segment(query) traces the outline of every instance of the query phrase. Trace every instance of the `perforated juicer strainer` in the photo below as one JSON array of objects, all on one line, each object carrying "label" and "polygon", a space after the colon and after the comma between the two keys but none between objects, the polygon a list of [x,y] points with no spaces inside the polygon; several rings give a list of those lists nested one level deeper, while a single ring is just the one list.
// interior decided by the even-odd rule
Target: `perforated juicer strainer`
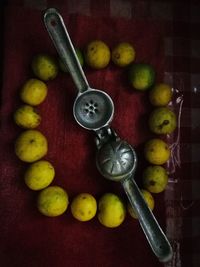
[{"label": "perforated juicer strainer", "polygon": [[49,8],[44,15],[44,23],[60,57],[64,65],[67,67],[78,90],[78,94],[74,102],[73,113],[76,121],[83,127],[89,130],[93,130],[96,134],[96,142],[97,148],[96,165],[101,174],[107,179],[121,182],[122,185],[132,206],[135,210],[138,216],[139,221],[149,243],[153,251],[160,261],[164,262],[169,261],[172,257],[172,249],[168,240],[151,211],[146,204],[138,187],[133,177],[137,164],[137,157],[135,151],[130,144],[125,141],[120,139],[115,132],[110,126],[114,112],[114,107],[113,102],[109,95],[102,91],[90,87],[77,57],[73,46],[61,16],[55,8]]}]

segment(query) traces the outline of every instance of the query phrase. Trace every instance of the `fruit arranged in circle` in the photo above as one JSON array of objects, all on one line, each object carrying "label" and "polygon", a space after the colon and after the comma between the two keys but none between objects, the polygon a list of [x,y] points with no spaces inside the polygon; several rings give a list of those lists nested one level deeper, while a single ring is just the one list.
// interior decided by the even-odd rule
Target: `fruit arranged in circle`
[{"label": "fruit arranged in circle", "polygon": [[[77,56],[79,60],[80,65],[83,66],[84,64],[84,60],[82,52],[79,48],[75,48],[75,51]],[[68,69],[64,64],[60,58],[59,59],[59,66],[61,71],[68,73]]]},{"label": "fruit arranged in circle", "polygon": [[172,94],[172,89],[168,84],[162,83],[158,83],[160,84],[157,84],[151,89],[149,93],[149,97],[150,103],[154,106],[160,107],[161,106],[166,106],[171,101],[173,93]]},{"label": "fruit arranged in circle", "polygon": [[154,109],[150,115],[149,120],[149,126],[151,131],[156,134],[169,134],[173,132],[176,128],[177,124],[176,114],[171,110],[167,107],[161,107]]},{"label": "fruit arranged in circle", "polygon": [[18,158],[23,161],[26,162],[31,162],[29,163],[36,161],[40,159],[47,154],[48,149],[48,145],[46,137],[39,131],[37,130],[26,130],[20,134],[16,140],[15,145],[15,152]]},{"label": "fruit arranged in circle", "polygon": [[167,172],[162,166],[158,166],[154,165],[155,166],[149,166],[144,170],[143,175],[143,185],[145,189],[152,193],[159,193],[165,190],[166,187],[168,182],[168,176]]},{"label": "fruit arranged in circle", "polygon": [[26,184],[30,189],[35,190],[40,190],[45,188],[50,185],[53,180],[55,175],[55,171],[53,165],[49,162],[45,160],[40,160],[29,165],[29,166],[25,172],[24,179]]},{"label": "fruit arranged in circle", "polygon": [[[155,202],[153,197],[151,193],[148,191],[144,189],[141,189],[141,192],[143,197],[146,202],[148,207],[149,207],[150,210],[153,210],[155,205]],[[136,211],[133,209],[130,203],[129,204],[128,202],[127,207],[128,212],[131,216],[132,217],[136,219],[138,218]]]},{"label": "fruit arranged in circle", "polygon": [[123,43],[120,43],[114,47],[111,54],[112,60],[114,64],[120,67],[124,67],[127,66],[134,61],[135,57],[135,50],[133,46],[129,43],[125,42],[121,42]]},{"label": "fruit arranged in circle", "polygon": [[97,205],[96,200],[91,194],[85,193],[80,193],[82,194],[78,194],[72,201],[71,206],[71,210],[73,217],[82,222],[91,220],[96,214],[97,209]]},{"label": "fruit arranged in circle", "polygon": [[23,102],[30,105],[35,106],[41,104],[45,99],[47,95],[47,88],[46,84],[42,81],[37,79],[30,79],[26,81],[22,88],[20,92],[20,97]]},{"label": "fruit arranged in circle", "polygon": [[98,219],[100,223],[106,227],[112,228],[117,227],[124,221],[126,214],[126,209],[124,204],[120,197],[115,194],[111,193],[107,193],[103,195],[102,196],[98,203]]},{"label": "fruit arranged in circle", "polygon": [[35,108],[29,105],[22,105],[15,111],[14,116],[14,120],[17,125],[23,128],[27,129],[31,129],[35,128],[39,125],[41,121],[41,117],[38,112]]},{"label": "fruit arranged in circle", "polygon": [[100,69],[104,68],[109,64],[111,56],[111,53],[109,48],[103,41],[99,40],[93,40],[95,41],[91,41],[86,47],[85,54],[85,61],[87,65],[94,69]]},{"label": "fruit arranged in circle", "polygon": [[54,57],[51,56],[46,54],[37,54],[33,59],[31,65],[32,70],[36,77],[44,81],[52,80],[53,79],[57,76],[58,72],[58,64]]},{"label": "fruit arranged in circle", "polygon": [[144,91],[148,89],[154,84],[155,78],[155,73],[154,69],[151,65],[143,63],[134,63],[130,66],[129,73],[129,80],[134,89],[141,91]]},{"label": "fruit arranged in circle", "polygon": [[[104,68],[109,64],[111,57],[114,64],[120,67],[125,67],[130,65],[129,72],[129,80],[133,88],[139,91],[144,91],[151,88],[149,95],[149,99],[152,105],[158,107],[151,114],[149,120],[149,126],[152,132],[158,134],[168,134],[174,131],[176,127],[176,117],[175,113],[165,106],[171,101],[172,95],[172,89],[166,84],[162,83],[156,85],[152,88],[155,81],[155,70],[151,65],[143,63],[132,63],[135,59],[135,49],[131,44],[124,42],[120,43],[113,48],[112,55],[109,48],[102,40],[94,40],[87,44],[84,56],[86,64],[94,69],[100,69]],[[67,210],[69,203],[68,194],[64,189],[58,186],[49,186],[53,180],[55,175],[55,171],[53,166],[50,162],[40,159],[47,154],[48,148],[47,138],[40,131],[34,130],[26,130],[19,135],[15,143],[15,153],[20,160],[30,163],[24,175],[24,180],[27,186],[32,190],[41,190],[37,199],[37,205],[38,209],[43,215],[51,217],[62,215]],[[57,76],[59,67],[63,72],[68,72],[66,67],[59,58],[58,62],[52,57],[46,54],[38,54],[33,59],[31,66],[33,72],[38,79],[29,79],[23,86],[20,92],[21,99],[25,104],[17,109],[14,114],[14,119],[17,125],[27,129],[33,129],[39,125],[41,118],[32,106],[36,106],[42,103],[45,99],[47,95],[47,85],[42,81],[47,81],[53,79]],[[145,143],[144,153],[147,161],[156,165],[147,167],[144,171],[143,176],[143,184],[144,188],[141,192],[149,208],[153,211],[154,205],[154,199],[151,193],[159,193],[166,189],[168,180],[168,176],[166,171],[163,167],[159,166],[167,162],[170,157],[170,150],[168,145],[161,139],[155,138]],[[100,223],[106,227],[111,228],[118,227],[124,221],[126,214],[126,209],[124,204],[120,197],[112,193],[106,193],[99,198],[98,207],[98,219]],[[97,203],[94,197],[88,193],[81,193],[73,198],[71,205],[71,212],[74,218],[82,222],[91,220],[97,214]],[[83,55],[80,49],[76,48],[75,51],[82,66],[84,65]],[[137,218],[137,215],[129,203],[127,209],[130,214],[133,218]]]},{"label": "fruit arranged in circle", "polygon": [[37,200],[37,205],[38,209],[42,214],[46,216],[53,217],[58,216],[62,214],[67,210],[69,202],[67,192],[62,188],[58,186],[50,186],[40,191]]},{"label": "fruit arranged in circle", "polygon": [[152,164],[159,165],[161,165],[165,163],[169,160],[170,156],[170,150],[168,144],[162,140],[157,138],[154,138],[145,143],[144,149],[144,153],[146,160]]}]

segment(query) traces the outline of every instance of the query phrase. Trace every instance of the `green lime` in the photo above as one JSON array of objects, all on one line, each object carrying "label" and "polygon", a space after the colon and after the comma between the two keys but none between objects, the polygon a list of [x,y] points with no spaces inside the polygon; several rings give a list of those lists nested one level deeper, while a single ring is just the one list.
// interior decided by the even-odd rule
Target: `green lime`
[{"label": "green lime", "polygon": [[[77,56],[79,60],[80,65],[83,66],[84,64],[84,60],[82,51],[78,48],[75,48],[75,51]],[[66,67],[60,58],[59,59],[59,66],[60,70],[67,73],[68,71],[67,67]]]},{"label": "green lime", "polygon": [[151,65],[143,63],[135,63],[130,66],[129,75],[129,80],[131,84],[136,90],[143,91],[148,89],[154,84],[155,78],[155,71],[153,67]]}]

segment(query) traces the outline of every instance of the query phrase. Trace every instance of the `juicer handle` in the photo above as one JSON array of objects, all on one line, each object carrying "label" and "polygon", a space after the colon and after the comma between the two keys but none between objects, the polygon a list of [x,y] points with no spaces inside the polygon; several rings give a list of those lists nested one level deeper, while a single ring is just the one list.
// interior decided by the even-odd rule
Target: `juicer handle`
[{"label": "juicer handle", "polygon": [[44,22],[48,32],[61,59],[63,63],[67,68],[68,69],[77,88],[79,92],[80,93],[86,91],[89,87],[89,85],[85,75],[83,71],[77,56],[75,50],[68,33],[63,20],[61,16],[56,9],[52,8],[50,8],[45,11],[44,16]]},{"label": "juicer handle", "polygon": [[130,177],[122,180],[122,184],[125,191],[127,195],[131,205],[134,209],[137,215],[142,228],[149,243],[152,249],[152,250],[161,262],[165,262],[169,261],[172,257],[172,249],[170,244],[161,228],[155,218],[152,212],[148,207],[135,181],[132,177]]}]

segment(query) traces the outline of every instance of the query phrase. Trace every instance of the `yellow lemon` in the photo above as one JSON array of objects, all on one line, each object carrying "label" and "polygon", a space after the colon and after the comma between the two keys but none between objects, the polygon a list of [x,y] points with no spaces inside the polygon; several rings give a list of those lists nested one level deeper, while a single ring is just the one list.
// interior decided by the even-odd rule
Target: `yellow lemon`
[{"label": "yellow lemon", "polygon": [[150,88],[153,84],[155,80],[155,72],[152,66],[148,64],[140,63],[132,63],[129,70],[129,80],[134,89],[141,91],[144,91]]},{"label": "yellow lemon", "polygon": [[168,182],[168,175],[166,170],[161,166],[156,166],[156,165],[154,166],[149,166],[144,170],[143,175],[143,184],[144,188],[153,193],[159,193],[165,190],[166,187]]},{"label": "yellow lemon", "polygon": [[62,188],[58,186],[49,186],[41,191],[38,196],[37,203],[38,210],[44,215],[46,216],[53,217],[58,216],[64,213],[67,209],[69,203],[68,196],[67,192]]},{"label": "yellow lemon", "polygon": [[35,190],[40,190],[45,188],[50,185],[50,184],[54,178],[55,174],[55,171],[53,165],[49,162],[44,160],[40,160],[40,161],[35,162],[30,165],[29,166],[25,172],[24,179],[26,184],[30,189]]},{"label": "yellow lemon", "polygon": [[27,104],[34,106],[41,104],[45,99],[47,95],[47,87],[45,83],[44,82],[37,79],[28,79],[30,80],[26,81],[22,88],[20,92],[20,96],[22,101]]},{"label": "yellow lemon", "polygon": [[111,56],[111,53],[109,47],[102,41],[98,40],[94,40],[87,45],[85,52],[85,58],[86,64],[92,68],[96,69],[100,69],[104,68],[109,64]]},{"label": "yellow lemon", "polygon": [[149,97],[150,101],[153,106],[165,106],[171,101],[172,95],[172,89],[169,85],[164,83],[161,83],[156,85],[150,90],[149,95]]},{"label": "yellow lemon", "polygon": [[48,148],[47,140],[45,136],[39,131],[35,130],[26,130],[20,134],[16,140],[15,145],[15,152],[18,158],[23,161],[26,162],[32,162],[36,161],[40,159],[44,156],[46,155]]},{"label": "yellow lemon", "polygon": [[95,215],[97,210],[97,206],[96,199],[90,194],[86,193],[82,193],[78,195],[72,200],[71,206],[71,210],[73,217],[82,222],[91,220]]},{"label": "yellow lemon", "polygon": [[144,152],[144,153],[146,160],[152,164],[159,165],[161,165],[167,162],[170,157],[170,150],[168,144],[162,140],[157,138],[153,139],[152,139],[145,143]]},{"label": "yellow lemon", "polygon": [[149,120],[149,126],[151,131],[156,134],[169,134],[173,132],[176,128],[177,124],[177,121],[176,114],[171,110],[167,107],[158,107],[160,108],[155,108],[150,115]]},{"label": "yellow lemon", "polygon": [[40,123],[41,121],[41,117],[38,112],[35,108],[29,105],[21,105],[14,113],[14,120],[17,125],[23,128],[30,129],[36,128]]},{"label": "yellow lemon", "polygon": [[44,81],[52,80],[53,79],[57,76],[59,67],[57,61],[52,56],[45,54],[38,54],[33,58],[31,66],[34,74],[35,74],[36,77]]},{"label": "yellow lemon", "polygon": [[[154,199],[152,195],[149,191],[142,189],[141,190],[142,195],[150,210],[153,210],[155,205],[155,203]],[[128,203],[127,208],[128,211],[131,216],[132,217],[136,219],[138,218],[136,213],[134,209],[132,207],[130,203]]]},{"label": "yellow lemon", "polygon": [[134,47],[130,44],[125,42],[121,42],[123,43],[119,43],[117,46],[116,45],[112,51],[112,59],[113,63],[117,65],[117,66],[124,67],[128,65],[134,61],[135,57],[135,51]]},{"label": "yellow lemon", "polygon": [[117,226],[121,225],[125,218],[126,214],[126,209],[124,204],[122,200],[116,195],[112,193],[105,193],[100,199],[98,203],[98,219],[102,225],[103,225],[110,228],[119,227]]}]

